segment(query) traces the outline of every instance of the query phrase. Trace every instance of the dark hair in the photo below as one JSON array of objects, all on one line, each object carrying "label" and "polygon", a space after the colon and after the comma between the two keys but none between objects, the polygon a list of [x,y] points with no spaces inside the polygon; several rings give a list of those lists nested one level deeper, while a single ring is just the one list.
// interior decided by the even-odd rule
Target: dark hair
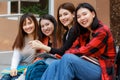
[{"label": "dark hair", "polygon": [[34,39],[35,39],[39,37],[40,37],[39,31],[37,30],[39,30],[38,23],[36,18],[33,14],[29,13],[27,13],[21,16],[19,24],[19,28],[17,36],[14,43],[12,47],[12,49],[17,48],[22,49],[24,47],[25,43],[25,37],[27,34],[28,33],[24,32],[23,28],[23,24],[26,20],[27,18],[31,21],[33,21],[35,25],[34,36],[33,35]]},{"label": "dark hair", "polygon": [[[81,8],[85,8],[89,10],[90,11],[95,13],[95,16],[91,25],[91,29],[94,30],[96,30],[99,26],[100,28],[99,20],[98,20],[96,12],[94,8],[88,3],[80,3],[77,7],[75,11],[75,21],[76,25],[75,23],[76,27],[79,27],[81,31],[80,32],[80,33],[84,33],[88,30],[87,29],[82,27],[77,21],[77,11]],[[78,28],[77,30],[79,30]]]},{"label": "dark hair", "polygon": [[[40,29],[41,27],[40,23],[41,21],[41,20],[45,19],[51,21],[53,23],[54,27],[54,32],[52,34],[54,42],[52,43],[54,48],[55,46],[56,48],[56,43],[57,45],[56,40],[57,42],[56,38],[56,34],[57,26],[57,22],[53,16],[48,14],[41,16],[39,22]],[[40,31],[42,35],[42,39],[45,39],[43,38],[48,37],[42,33],[41,28],[40,30]]]},{"label": "dark hair", "polygon": [[64,30],[68,30],[68,28],[66,27],[60,22],[59,17],[59,10],[61,9],[65,9],[72,13],[72,15],[75,11],[75,7],[72,3],[68,2],[61,4],[58,8],[57,12],[57,16],[58,26],[58,38],[61,38],[59,40],[63,39],[62,38],[62,35],[64,34],[62,34]]}]

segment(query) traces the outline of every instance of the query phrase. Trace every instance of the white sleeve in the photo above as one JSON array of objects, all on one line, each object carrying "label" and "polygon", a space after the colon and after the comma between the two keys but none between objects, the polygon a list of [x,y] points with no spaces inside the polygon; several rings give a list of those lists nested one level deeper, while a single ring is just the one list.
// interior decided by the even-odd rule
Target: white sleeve
[{"label": "white sleeve", "polygon": [[16,68],[17,70],[17,66],[18,66],[21,59],[21,57],[19,49],[14,49],[13,54],[11,65],[11,69]]}]

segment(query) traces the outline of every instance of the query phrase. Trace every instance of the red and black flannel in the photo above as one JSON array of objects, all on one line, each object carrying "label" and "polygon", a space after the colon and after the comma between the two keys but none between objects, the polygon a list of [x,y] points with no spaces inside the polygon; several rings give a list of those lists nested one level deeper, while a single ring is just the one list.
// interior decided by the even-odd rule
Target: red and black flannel
[{"label": "red and black flannel", "polygon": [[[107,73],[107,69],[109,69],[112,65],[113,67],[115,56],[116,51],[115,53],[115,51],[114,40],[112,36],[112,34],[109,28],[108,27],[108,26],[103,25],[103,26],[92,32],[92,39],[89,41],[90,42],[84,45],[82,45],[80,44],[84,44],[86,42],[81,40],[80,39],[81,39],[81,35],[79,39],[77,38],[77,39],[73,46],[77,45],[78,43],[79,42],[80,46],[81,45],[80,48],[70,48],[67,52],[75,54],[85,55],[94,57],[98,59],[100,63],[100,66],[102,70],[102,80],[104,80],[112,80],[108,78],[108,79],[106,78],[108,77]],[[79,40],[78,42],[77,40]]]}]

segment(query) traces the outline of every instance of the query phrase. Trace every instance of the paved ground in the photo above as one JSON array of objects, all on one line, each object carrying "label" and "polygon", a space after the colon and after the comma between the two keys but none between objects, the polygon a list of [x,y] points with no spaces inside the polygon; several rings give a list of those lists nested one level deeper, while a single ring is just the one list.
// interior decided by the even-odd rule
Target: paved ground
[{"label": "paved ground", "polygon": [[4,69],[8,67],[10,67],[12,55],[13,52],[11,51],[0,51],[0,72]]}]

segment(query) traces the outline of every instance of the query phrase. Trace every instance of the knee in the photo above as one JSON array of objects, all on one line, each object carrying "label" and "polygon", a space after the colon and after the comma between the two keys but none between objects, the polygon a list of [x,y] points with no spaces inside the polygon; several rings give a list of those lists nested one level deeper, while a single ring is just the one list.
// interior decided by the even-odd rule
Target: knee
[{"label": "knee", "polygon": [[71,62],[72,59],[74,55],[72,54],[64,54],[62,58],[62,60],[67,62]]},{"label": "knee", "polygon": [[54,61],[50,64],[51,66],[55,66],[59,64],[59,60],[56,60]]}]

